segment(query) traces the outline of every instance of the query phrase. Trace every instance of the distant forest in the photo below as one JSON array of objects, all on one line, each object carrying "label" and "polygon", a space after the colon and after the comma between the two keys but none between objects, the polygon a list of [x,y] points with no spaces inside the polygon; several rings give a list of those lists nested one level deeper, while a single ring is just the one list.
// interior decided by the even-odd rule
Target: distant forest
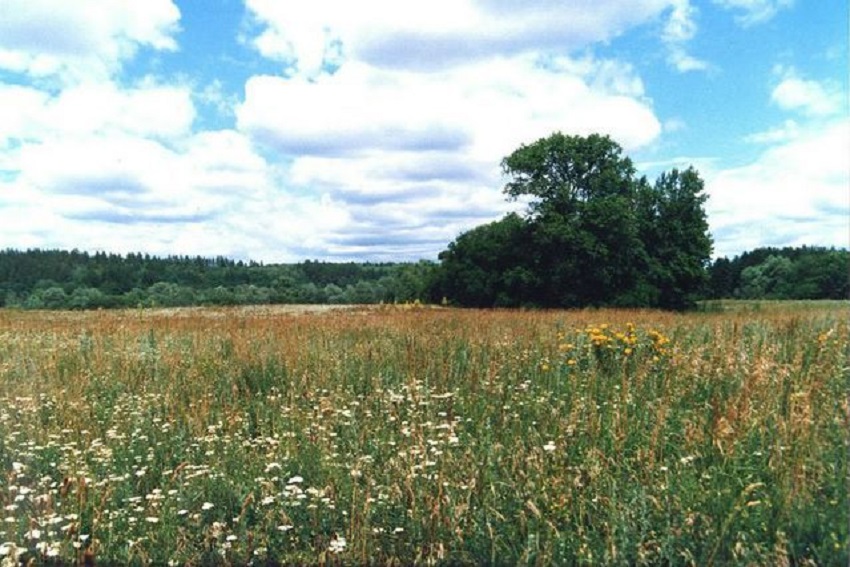
[{"label": "distant forest", "polygon": [[162,258],[139,254],[122,255],[52,250],[0,251],[0,306],[41,309],[75,309],[129,307],[168,307],[202,305],[292,304],[359,304],[424,301],[428,296],[428,283],[435,264],[427,262],[413,263],[330,263],[309,260],[301,263],[265,265],[254,262],[236,261],[221,257],[211,258],[176,256]]},{"label": "distant forest", "polygon": [[850,299],[850,251],[831,248],[802,246],[804,247],[760,248],[742,254],[731,259],[721,258],[714,261],[709,269],[709,284],[704,294],[705,298],[775,299]]},{"label": "distant forest", "polygon": [[[162,258],[139,254],[123,255],[53,250],[18,250],[0,251],[0,307],[31,309],[73,309],[265,304],[362,304],[420,302],[443,302],[438,284],[440,265],[432,262],[404,263],[336,263],[312,261],[290,264],[264,264],[226,259],[177,256]],[[850,251],[817,247],[760,248],[730,259],[718,258],[707,269],[707,284],[700,294],[701,299],[732,298],[755,299],[845,299],[850,297]]]}]

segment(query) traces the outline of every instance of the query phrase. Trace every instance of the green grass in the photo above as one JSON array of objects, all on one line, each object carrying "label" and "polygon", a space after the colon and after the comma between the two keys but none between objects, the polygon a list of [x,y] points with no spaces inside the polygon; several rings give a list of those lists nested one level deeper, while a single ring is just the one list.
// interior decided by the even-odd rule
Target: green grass
[{"label": "green grass", "polygon": [[793,307],[680,316],[642,311],[542,312],[379,309],[299,315],[259,309],[65,314],[0,312],[0,505],[4,506],[0,552],[25,562],[78,561],[87,555],[104,564],[444,563],[449,564],[847,564],[848,326],[841,310]]}]

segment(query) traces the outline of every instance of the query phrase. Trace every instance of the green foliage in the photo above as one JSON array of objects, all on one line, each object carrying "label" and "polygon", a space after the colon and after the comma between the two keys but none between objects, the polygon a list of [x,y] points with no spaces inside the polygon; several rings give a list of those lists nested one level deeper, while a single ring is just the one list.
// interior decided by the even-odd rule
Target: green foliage
[{"label": "green foliage", "polygon": [[228,260],[220,257],[212,259],[184,257],[157,258],[139,254],[120,255],[97,253],[31,250],[26,251],[0,250],[0,306],[40,309],[82,309],[124,307],[171,307],[197,305],[215,305],[347,303],[409,302],[427,300],[435,264],[425,261],[406,264],[335,263],[308,261],[298,264],[265,265]]},{"label": "green foliage", "polygon": [[643,190],[644,196],[638,201],[643,205],[642,216],[644,229],[642,241],[646,247],[650,270],[650,282],[658,291],[657,305],[664,308],[680,309],[693,306],[708,280],[707,268],[712,248],[704,206],[707,197],[703,192],[704,184],[695,169],[690,168],[682,172],[675,169],[658,177],[654,191]]},{"label": "green foliage", "polygon": [[539,284],[535,273],[534,258],[528,255],[524,244],[532,239],[531,224],[512,213],[501,220],[478,227],[460,236],[440,257],[443,263],[435,285],[439,295],[451,298],[462,305],[483,307],[490,306],[518,306],[531,301],[536,295]]},{"label": "green foliage", "polygon": [[511,178],[504,189],[509,198],[530,200],[526,218],[513,215],[463,234],[440,257],[442,262],[432,297],[444,295],[459,304],[476,306],[533,305],[552,307],[570,307],[616,305],[679,309],[692,307],[707,279],[706,269],[712,245],[704,208],[703,182],[694,168],[662,174],[654,186],[635,176],[635,168],[618,144],[606,136],[594,135],[585,138],[557,133],[529,145],[524,145],[502,161],[503,172]]},{"label": "green foliage", "polygon": [[774,299],[845,299],[850,297],[850,251],[806,246],[793,248],[760,248],[732,258],[718,258],[710,268],[710,283],[707,296],[711,298]]}]

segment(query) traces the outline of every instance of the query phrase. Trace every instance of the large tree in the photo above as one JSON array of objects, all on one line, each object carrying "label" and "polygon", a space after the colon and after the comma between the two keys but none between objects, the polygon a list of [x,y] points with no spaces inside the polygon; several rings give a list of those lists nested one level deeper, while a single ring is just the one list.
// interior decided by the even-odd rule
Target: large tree
[{"label": "large tree", "polygon": [[690,307],[706,287],[709,281],[708,267],[712,250],[712,240],[708,231],[708,223],[704,208],[706,197],[703,191],[705,185],[695,169],[689,168],[682,172],[676,169],[662,174],[657,180],[653,189],[640,200],[645,207],[641,212],[643,227],[642,240],[645,244],[649,265],[648,279],[658,293],[657,305],[665,308],[678,309]]},{"label": "large tree", "polygon": [[705,278],[711,247],[704,210],[703,184],[695,170],[665,174],[652,186],[643,178],[636,178],[635,167],[616,142],[604,135],[572,136],[557,133],[529,145],[522,146],[502,161],[502,171],[509,179],[504,192],[511,198],[529,202],[526,218],[515,216],[463,234],[442,256],[441,281],[449,298],[467,305],[520,304],[565,307],[592,305],[657,306],[682,309],[691,305]]},{"label": "large tree", "polygon": [[509,214],[501,220],[477,227],[461,235],[440,255],[441,265],[436,275],[435,289],[431,299],[438,300],[445,296],[458,304],[475,307],[518,306],[536,303],[539,284],[533,259],[529,254],[533,247],[530,241],[530,225],[516,214]]}]

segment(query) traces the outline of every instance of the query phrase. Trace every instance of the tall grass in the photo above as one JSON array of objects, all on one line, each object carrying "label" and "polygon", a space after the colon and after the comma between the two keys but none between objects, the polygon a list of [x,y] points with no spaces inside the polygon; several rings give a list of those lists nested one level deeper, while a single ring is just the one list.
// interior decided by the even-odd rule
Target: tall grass
[{"label": "tall grass", "polygon": [[0,555],[26,562],[79,561],[132,564],[418,563],[599,564],[846,564],[848,560],[848,328],[842,311],[816,308],[684,315],[634,311],[542,312],[385,309],[295,315],[260,309],[102,312],[63,314],[0,312],[0,505]]}]

